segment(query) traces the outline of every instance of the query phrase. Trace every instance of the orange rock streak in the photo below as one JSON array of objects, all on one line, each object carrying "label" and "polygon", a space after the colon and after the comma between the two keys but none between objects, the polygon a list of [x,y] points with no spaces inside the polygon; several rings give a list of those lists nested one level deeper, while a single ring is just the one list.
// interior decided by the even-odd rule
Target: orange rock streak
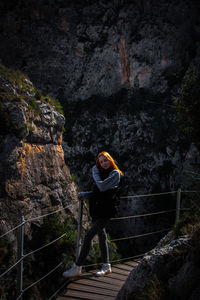
[{"label": "orange rock streak", "polygon": [[130,84],[130,79],[129,81],[130,75],[130,65],[127,55],[125,45],[125,39],[123,38],[121,38],[120,45],[120,51],[122,59],[121,65],[122,69],[122,78],[123,82],[127,82],[128,84],[129,86]]}]

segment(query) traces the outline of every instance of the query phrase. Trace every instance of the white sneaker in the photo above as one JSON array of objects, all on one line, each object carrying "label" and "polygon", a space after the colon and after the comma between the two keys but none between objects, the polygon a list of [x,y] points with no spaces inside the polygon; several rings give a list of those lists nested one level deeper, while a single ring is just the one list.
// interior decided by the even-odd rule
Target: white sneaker
[{"label": "white sneaker", "polygon": [[82,266],[78,266],[74,263],[70,269],[65,271],[62,275],[66,278],[76,276],[78,276],[82,274]]},{"label": "white sneaker", "polygon": [[98,276],[103,276],[112,272],[111,266],[108,262],[107,264],[103,264],[102,268],[95,274]]}]

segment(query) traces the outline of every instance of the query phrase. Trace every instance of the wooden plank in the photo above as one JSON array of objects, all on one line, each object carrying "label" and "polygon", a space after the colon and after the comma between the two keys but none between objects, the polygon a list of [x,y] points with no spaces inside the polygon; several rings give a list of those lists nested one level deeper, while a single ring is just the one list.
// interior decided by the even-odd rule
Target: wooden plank
[{"label": "wooden plank", "polygon": [[86,277],[88,276],[84,277],[76,277],[78,278],[70,281],[71,282],[78,281],[84,279],[99,281],[101,281],[111,284],[109,283],[117,285],[121,283],[121,280],[118,278],[119,279],[113,278],[108,277],[108,275],[100,277],[93,275],[95,276]]},{"label": "wooden plank", "polygon": [[119,274],[121,274],[127,277],[128,277],[128,276],[130,273],[131,272],[126,270],[120,269],[117,267],[112,267],[112,272]]},{"label": "wooden plank", "polygon": [[112,278],[119,281],[124,280],[128,277],[127,276],[122,274],[123,275],[118,274],[113,272],[104,276],[97,276],[95,271],[95,273],[89,273],[83,274],[79,276],[73,278],[69,281],[72,282],[77,281],[77,280],[97,278],[98,281],[101,278]]},{"label": "wooden plank", "polygon": [[[79,298],[83,300],[83,299],[92,300],[105,300],[105,295],[103,295],[91,293],[79,291],[69,290],[67,290],[67,294],[66,292],[65,296],[76,297],[79,299]],[[106,300],[112,300],[116,298],[111,296],[106,296]]]},{"label": "wooden plank", "polygon": [[123,264],[134,267],[139,264],[137,263],[139,262],[130,261],[126,262]]},{"label": "wooden plank", "polygon": [[65,296],[59,296],[59,297],[55,299],[57,300],[82,300],[82,298],[76,298],[78,297],[73,298],[75,297]]},{"label": "wooden plank", "polygon": [[106,276],[104,277],[94,277],[89,280],[92,280],[102,282],[103,282],[113,285],[119,286],[123,284],[123,281],[122,281],[118,279],[113,278]]},{"label": "wooden plank", "polygon": [[76,300],[74,299],[78,300],[82,300],[82,298],[76,298],[78,297],[73,298],[75,297],[65,296],[67,297],[63,296],[58,296],[60,297],[56,298],[56,300]]},{"label": "wooden plank", "polygon": [[117,291],[109,290],[104,287],[103,289],[95,286],[89,286],[75,283],[68,285],[68,290],[74,290],[86,292],[97,294],[108,296],[113,296],[113,297],[117,295],[118,292]]},{"label": "wooden plank", "polygon": [[[80,284],[86,284],[84,285],[94,286],[102,288],[106,287],[104,288],[117,291],[119,291],[119,287],[115,284],[110,284],[102,281],[101,283],[99,280],[94,281],[96,280],[89,279],[91,280],[87,279],[82,279],[80,282]],[[79,281],[75,281],[78,283],[79,283]]]},{"label": "wooden plank", "polygon": [[113,267],[116,267],[123,270],[132,271],[133,270],[133,266],[131,266],[124,264],[120,264],[116,265],[113,265]]},{"label": "wooden plank", "polygon": [[122,281],[125,281],[126,279],[128,277],[121,274],[118,274],[113,272],[105,276],[112,278],[118,279]]}]

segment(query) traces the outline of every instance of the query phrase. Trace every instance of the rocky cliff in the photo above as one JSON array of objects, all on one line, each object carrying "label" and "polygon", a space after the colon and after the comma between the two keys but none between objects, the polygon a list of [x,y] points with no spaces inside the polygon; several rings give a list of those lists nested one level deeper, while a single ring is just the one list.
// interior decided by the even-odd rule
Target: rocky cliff
[{"label": "rocky cliff", "polygon": [[65,164],[62,146],[62,133],[65,121],[64,117],[57,109],[53,99],[39,95],[28,78],[17,72],[10,71],[1,65],[0,72],[1,94],[0,115],[1,113],[1,127],[0,137],[1,141],[0,162],[0,170],[1,190],[0,194],[1,220],[1,228],[4,231],[8,230],[8,225],[12,226],[20,221],[20,216],[24,215],[27,218],[35,217],[48,212],[52,208],[58,208],[74,202],[77,198],[77,194],[75,185],[72,181],[69,170]]},{"label": "rocky cliff", "polygon": [[199,228],[196,228],[192,235],[184,235],[177,237],[172,231],[160,241],[156,248],[147,254],[134,269],[130,274],[123,287],[116,298],[118,300],[136,300],[143,299],[162,300],[166,299],[175,300],[181,299],[186,300],[195,300],[200,299],[200,291],[199,287],[200,279],[200,270],[198,253],[199,249],[199,244],[198,240]]},{"label": "rocky cliff", "polygon": [[[83,2],[79,0],[71,1],[58,0],[44,1],[40,0],[36,2],[30,0],[26,1],[1,1],[1,43],[0,50],[2,60],[7,64],[13,64],[29,74],[34,83],[45,90],[61,96],[68,100],[87,99],[95,95],[110,96],[121,90],[124,85],[127,89],[136,87],[149,88],[157,93],[162,93],[175,91],[181,82],[183,75],[190,65],[196,63],[199,53],[199,2],[194,0],[175,1],[146,1],[112,0],[108,1],[100,0],[93,1],[89,0]],[[8,45],[10,51],[6,51]]]},{"label": "rocky cliff", "polygon": [[190,152],[190,144],[180,136],[175,119],[175,113],[171,96],[177,94],[186,71],[193,66],[199,66],[199,49],[200,27],[198,15],[199,11],[199,3],[195,1],[140,1],[117,0],[107,1],[45,1],[27,1],[2,1],[1,18],[0,54],[2,60],[6,65],[15,66],[30,76],[36,86],[60,99],[64,107],[66,117],[65,156],[68,160],[71,170],[76,176],[78,183],[84,187],[88,186],[88,171],[95,159],[98,151],[105,149],[111,152],[121,164],[122,168],[126,173],[129,191],[137,193],[156,190],[172,189],[180,185],[180,172]]},{"label": "rocky cliff", "polygon": [[[0,196],[0,236],[22,222],[21,216],[24,216],[26,221],[39,216],[47,214],[53,211],[71,205],[60,213],[63,224],[65,219],[69,218],[69,213],[75,213],[77,210],[77,189],[72,179],[68,168],[65,163],[62,145],[62,135],[65,119],[63,115],[60,111],[60,106],[53,99],[38,92],[28,78],[19,72],[8,69],[0,64],[0,179],[1,183]],[[44,230],[38,229],[46,223],[47,231],[51,236],[51,240],[58,235],[60,223],[55,220],[53,224],[47,223],[47,218],[37,218],[31,222],[27,222],[25,226],[25,246],[24,251],[28,252],[45,243],[45,237]],[[16,252],[17,240],[16,229],[5,236],[0,240],[1,262],[1,274],[17,261]],[[16,296],[16,270],[14,269],[1,279],[0,290],[2,299],[14,299]],[[51,262],[45,265],[44,258],[39,257],[35,258],[40,266],[40,270],[34,271],[34,262],[26,260],[24,268],[25,272],[24,279],[26,283],[30,275],[33,281],[38,275],[44,273],[51,266]],[[49,249],[47,257],[50,257],[52,249]],[[58,258],[54,257],[54,265]],[[66,251],[63,245],[62,251]],[[56,256],[56,251],[54,248],[54,253]],[[40,296],[38,292],[38,300]]]},{"label": "rocky cliff", "polygon": [[[0,64],[0,179],[1,183],[0,196],[0,236],[21,223],[23,215],[26,221],[37,218],[25,224],[25,253],[37,248],[54,239],[65,232],[64,222],[72,222],[69,215],[77,214],[77,188],[71,177],[70,172],[65,163],[62,145],[62,138],[65,120],[59,103],[49,96],[44,96],[41,92],[36,90],[29,78],[18,71],[11,70]],[[64,251],[70,262],[70,254],[65,246],[65,240],[60,244],[59,253],[57,253],[57,248],[48,249],[47,253],[42,256],[36,256],[30,260],[24,262],[24,283],[29,282],[29,277],[36,280],[50,268],[55,267],[55,263],[63,259],[62,255]],[[0,239],[1,263],[1,274],[16,262],[17,231],[15,230]],[[14,299],[16,295],[16,270],[14,269],[1,279],[0,290],[2,299]],[[51,219],[37,217],[65,207],[59,215]],[[34,258],[40,266],[39,270],[34,270]],[[36,289],[33,294],[40,299],[41,295]],[[51,261],[51,251],[56,257]],[[50,237],[46,238],[45,227]],[[74,225],[69,224],[68,230]],[[45,263],[47,257],[50,261]],[[52,287],[51,278],[49,283]],[[73,252],[74,248],[69,250]]]},{"label": "rocky cliff", "polygon": [[[178,131],[172,96],[177,95],[184,75],[188,69],[199,66],[200,41],[199,2],[195,0],[160,1],[98,0],[76,1],[53,0],[36,2],[29,0],[25,1],[1,1],[0,36],[0,56],[3,63],[9,66],[14,66],[28,74],[35,85],[46,93],[51,93],[62,102],[66,119],[66,132],[63,145],[66,161],[78,184],[83,189],[90,189],[90,179],[88,175],[99,151],[107,150],[119,161],[121,169],[125,172],[125,183],[124,194],[138,194],[174,190],[185,183],[186,174],[194,170],[190,163],[195,161],[198,156],[197,149]],[[121,214],[135,214],[151,208],[151,201],[147,201],[141,205],[139,202],[122,203]],[[122,231],[132,234],[143,232],[151,225],[146,221],[141,224],[133,222],[123,226]],[[165,199],[163,207],[174,207],[174,199]]]}]

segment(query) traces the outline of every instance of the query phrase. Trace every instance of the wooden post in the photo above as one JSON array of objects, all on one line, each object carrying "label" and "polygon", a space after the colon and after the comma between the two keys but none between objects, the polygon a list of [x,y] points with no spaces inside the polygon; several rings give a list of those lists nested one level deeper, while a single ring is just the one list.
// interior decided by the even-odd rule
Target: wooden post
[{"label": "wooden post", "polygon": [[22,260],[18,263],[17,276],[17,290],[18,298],[16,299],[22,300],[23,288],[23,265],[24,247],[24,225],[25,223],[24,216],[22,216],[21,221],[22,221],[22,225],[19,227],[18,232],[18,245],[17,252],[18,260]]},{"label": "wooden post", "polygon": [[176,205],[176,216],[175,223],[177,223],[180,217],[180,212],[181,198],[181,188],[179,188],[177,192]]},{"label": "wooden post", "polygon": [[78,259],[81,249],[81,235],[82,221],[83,205],[83,201],[82,197],[79,197],[79,201],[78,216],[78,224],[77,237],[77,241],[76,256],[76,260]]}]

